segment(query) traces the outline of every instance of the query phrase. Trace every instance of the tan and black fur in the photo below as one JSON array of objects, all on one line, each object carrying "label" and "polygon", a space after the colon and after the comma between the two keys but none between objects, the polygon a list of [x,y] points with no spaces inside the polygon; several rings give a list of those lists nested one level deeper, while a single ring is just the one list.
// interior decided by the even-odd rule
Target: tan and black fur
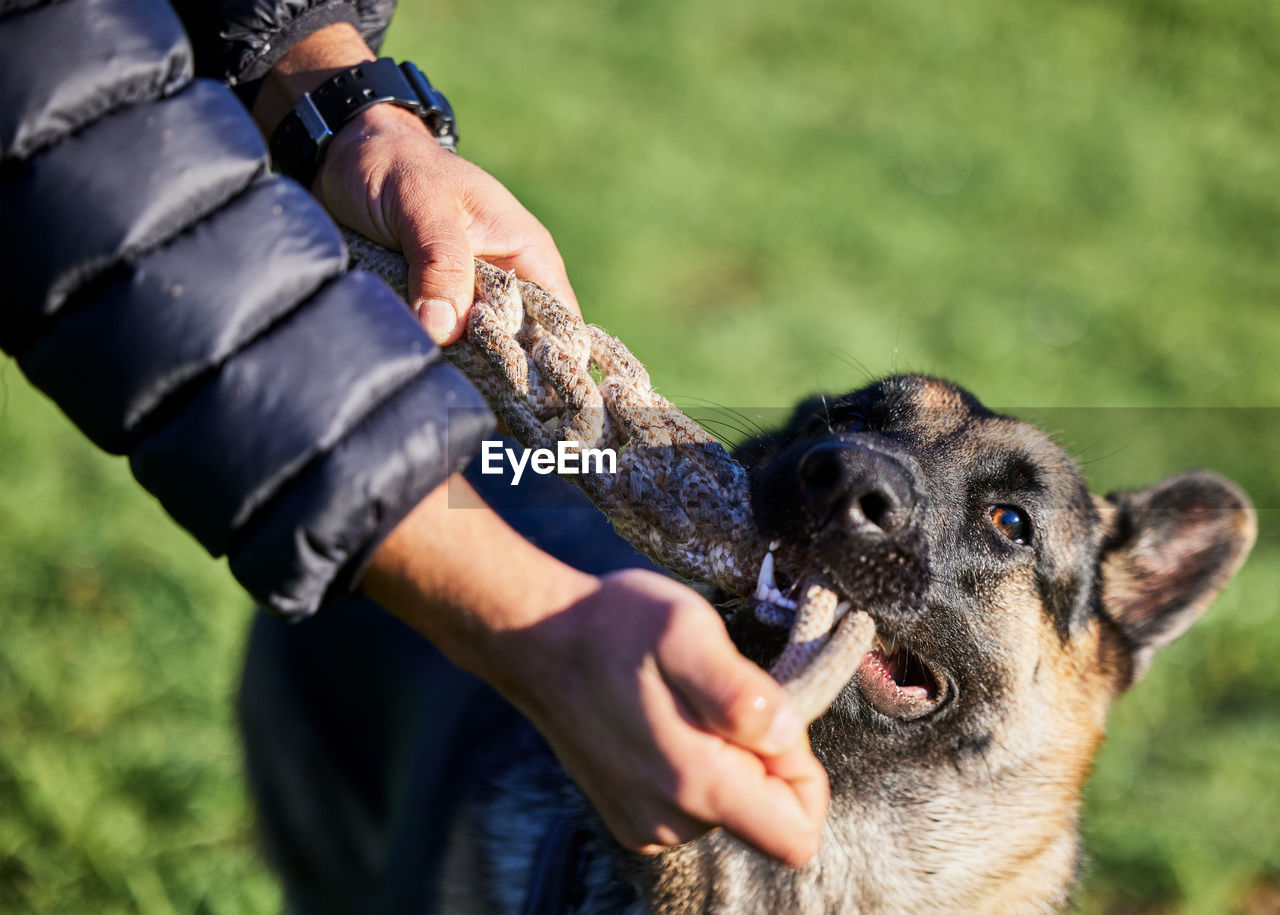
[{"label": "tan and black fur", "polygon": [[[498,775],[468,811],[446,852],[443,909],[522,911],[532,888],[542,902],[567,911],[760,912],[1032,912],[1064,906],[1081,861],[1076,837],[1079,797],[1113,700],[1142,677],[1155,651],[1190,626],[1240,565],[1254,538],[1254,514],[1243,492],[1214,474],[1195,471],[1103,499],[1090,494],[1076,465],[1046,434],[1025,423],[992,413],[959,387],[922,376],[896,376],[840,398],[814,398],[801,405],[786,428],[747,443],[738,454],[753,474],[753,506],[764,534],[801,545],[894,644],[916,681],[930,684],[929,701],[914,706],[874,701],[862,668],[811,731],[812,743],[831,779],[832,801],[821,851],[799,871],[770,861],[720,832],[650,858],[625,853],[591,825],[591,815],[547,754],[524,755]],[[729,607],[732,633],[745,653],[766,665],[780,648],[780,633]],[[992,507],[1016,508],[1026,535],[1019,543],[993,521]],[[549,841],[549,830],[573,834],[573,841]],[[548,895],[546,871],[559,873]]]}]

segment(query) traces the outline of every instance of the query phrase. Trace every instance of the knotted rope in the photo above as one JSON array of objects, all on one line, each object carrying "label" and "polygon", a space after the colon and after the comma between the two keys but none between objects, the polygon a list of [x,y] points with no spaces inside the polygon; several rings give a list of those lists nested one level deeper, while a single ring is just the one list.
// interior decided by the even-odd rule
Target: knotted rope
[{"label": "knotted rope", "polygon": [[[754,600],[757,618],[772,625],[791,625],[787,646],[770,671],[786,688],[808,722],[819,716],[844,686],[874,639],[874,625],[865,612],[848,613],[820,575],[806,571],[803,555],[779,549],[779,559],[798,572],[795,602],[774,591],[772,602],[759,599],[766,587],[756,576],[772,547],[760,537],[752,520],[746,472],[711,435],[653,390],[646,370],[619,341],[568,311],[543,288],[477,259],[475,300],[463,338],[443,352],[470,378],[524,448],[554,448],[559,441],[576,441],[581,449],[613,449],[617,456],[616,472],[583,472],[572,477],[625,539],[650,558],[688,580],[709,582],[732,594]],[[403,257],[349,231],[346,235],[352,264],[384,279],[404,297],[409,273]]]}]

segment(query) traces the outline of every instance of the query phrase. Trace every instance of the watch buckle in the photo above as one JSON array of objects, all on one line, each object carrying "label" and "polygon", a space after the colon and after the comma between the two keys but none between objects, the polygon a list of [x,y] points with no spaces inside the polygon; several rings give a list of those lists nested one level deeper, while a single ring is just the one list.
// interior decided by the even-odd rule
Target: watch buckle
[{"label": "watch buckle", "polygon": [[420,114],[439,143],[451,151],[455,152],[458,137],[455,117],[451,106],[446,97],[434,88],[428,79],[414,63],[407,61],[400,63],[400,68],[413,91],[420,101],[423,109]]},{"label": "watch buckle", "polygon": [[319,162],[324,148],[334,135],[313,101],[309,92],[305,92],[295,109],[303,126],[311,140],[315,145],[315,162]]}]

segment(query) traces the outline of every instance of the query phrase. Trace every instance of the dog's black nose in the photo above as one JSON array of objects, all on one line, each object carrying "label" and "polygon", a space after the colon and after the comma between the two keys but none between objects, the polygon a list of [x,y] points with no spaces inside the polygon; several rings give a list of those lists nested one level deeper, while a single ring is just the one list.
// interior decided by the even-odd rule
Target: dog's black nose
[{"label": "dog's black nose", "polygon": [[802,456],[797,468],[807,508],[819,527],[839,526],[866,533],[891,535],[900,530],[909,520],[916,503],[914,488],[905,469],[891,457],[851,443],[826,442],[816,446]]}]

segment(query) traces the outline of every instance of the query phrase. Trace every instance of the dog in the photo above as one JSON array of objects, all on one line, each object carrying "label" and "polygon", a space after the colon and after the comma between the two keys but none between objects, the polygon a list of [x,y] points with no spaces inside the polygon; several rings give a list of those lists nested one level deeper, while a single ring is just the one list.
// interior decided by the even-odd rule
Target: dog
[{"label": "dog", "polygon": [[[408,845],[421,855],[410,893],[378,897],[384,907],[497,912],[1048,912],[1066,905],[1082,859],[1076,834],[1080,794],[1113,701],[1142,678],[1156,651],[1186,630],[1239,568],[1255,537],[1255,515],[1247,498],[1234,484],[1204,470],[1179,474],[1139,490],[1095,497],[1065,451],[1035,426],[989,411],[963,388],[926,376],[901,374],[839,397],[816,397],[803,402],[783,429],[744,442],[735,454],[750,473],[753,514],[764,536],[802,549],[846,599],[876,620],[879,646],[865,657],[832,707],[810,728],[812,747],[830,776],[831,802],[821,850],[799,870],[774,862],[720,831],[652,856],[627,853],[611,841],[543,743],[513,716],[476,723],[465,696],[449,705],[450,720],[470,721],[477,733],[440,739],[438,758],[466,761],[418,766],[418,777],[455,778],[437,792],[431,828],[380,839],[367,850],[371,884]],[[786,632],[764,623],[748,602],[723,599],[731,634],[744,654],[766,667],[780,651]],[[312,831],[274,827],[275,859],[302,861],[317,824],[312,813]],[[254,784],[260,801],[280,816],[284,793],[262,770],[273,764],[259,752]],[[253,772],[266,725],[242,704]],[[245,695],[282,694],[298,685],[255,681],[252,649]],[[365,780],[407,771],[392,752]],[[308,907],[298,876],[284,867],[295,905]],[[332,856],[309,863],[310,873],[347,866]],[[342,908],[337,888],[317,895],[322,907]],[[258,669],[279,659],[259,652]],[[774,584],[785,593],[786,569]]]}]

